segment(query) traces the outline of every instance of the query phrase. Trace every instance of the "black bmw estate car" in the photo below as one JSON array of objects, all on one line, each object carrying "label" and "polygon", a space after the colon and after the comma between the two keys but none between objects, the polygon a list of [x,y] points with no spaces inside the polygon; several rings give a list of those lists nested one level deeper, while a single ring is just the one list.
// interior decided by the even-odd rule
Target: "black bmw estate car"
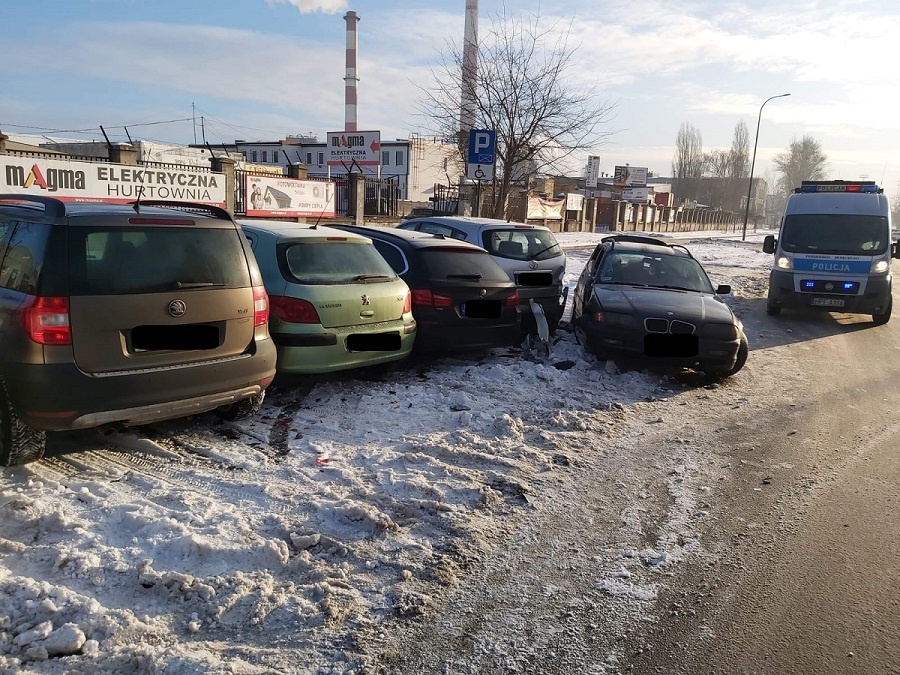
[{"label": "black bmw estate car", "polygon": [[693,368],[714,377],[728,377],[738,372],[745,364],[750,348],[741,323],[720,296],[732,292],[728,285],[713,287],[704,269],[685,247],[649,237],[634,235],[614,235],[603,239],[594,250],[579,279],[574,293],[572,323],[576,337],[584,348],[602,358],[617,356],[638,356],[659,364]]}]

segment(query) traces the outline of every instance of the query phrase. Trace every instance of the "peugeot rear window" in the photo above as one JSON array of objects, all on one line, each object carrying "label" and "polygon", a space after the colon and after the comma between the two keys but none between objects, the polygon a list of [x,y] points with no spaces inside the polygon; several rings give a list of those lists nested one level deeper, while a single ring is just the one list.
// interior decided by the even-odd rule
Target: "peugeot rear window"
[{"label": "peugeot rear window", "polygon": [[140,293],[209,288],[238,288],[251,286],[248,266],[238,231],[233,229],[217,229],[158,227],[106,228],[78,227],[69,229],[70,294],[75,295],[102,295]]},{"label": "peugeot rear window", "polygon": [[342,241],[316,241],[289,244],[284,253],[288,269],[296,282],[308,284],[325,284],[391,281],[397,278],[397,274],[368,240],[346,240]]},{"label": "peugeot rear window", "polygon": [[484,248],[494,255],[505,258],[521,260],[545,260],[561,256],[563,252],[552,232],[547,230],[526,228],[512,229],[493,229],[484,232],[482,236]]},{"label": "peugeot rear window", "polygon": [[504,281],[509,282],[510,278],[504,270],[485,252],[471,249],[430,247],[422,251],[422,259],[430,277],[436,279],[467,279],[471,278],[480,280],[496,282]]}]

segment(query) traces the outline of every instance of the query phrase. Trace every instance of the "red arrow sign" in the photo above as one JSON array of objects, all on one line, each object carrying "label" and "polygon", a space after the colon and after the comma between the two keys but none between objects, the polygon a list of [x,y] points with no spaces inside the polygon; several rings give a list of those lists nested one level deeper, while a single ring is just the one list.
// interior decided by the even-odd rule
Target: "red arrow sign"
[{"label": "red arrow sign", "polygon": [[377,140],[373,140],[370,146],[370,149],[374,152],[378,152],[380,148],[380,144]]}]

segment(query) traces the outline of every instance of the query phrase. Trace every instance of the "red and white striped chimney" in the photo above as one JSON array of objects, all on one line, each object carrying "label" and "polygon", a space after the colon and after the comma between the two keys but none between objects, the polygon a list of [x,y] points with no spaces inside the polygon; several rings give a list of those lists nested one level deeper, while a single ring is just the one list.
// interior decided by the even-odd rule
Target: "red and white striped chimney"
[{"label": "red and white striped chimney", "polygon": [[478,20],[478,0],[466,0],[465,24],[463,53],[460,121],[460,130],[466,132],[476,125],[477,110],[475,94],[477,79],[477,66],[478,44],[477,26]]},{"label": "red and white striped chimney", "polygon": [[359,79],[357,69],[357,55],[358,37],[357,25],[360,19],[355,11],[348,11],[344,17],[346,24],[346,70],[344,79],[345,83],[345,131],[357,131],[357,86]]}]

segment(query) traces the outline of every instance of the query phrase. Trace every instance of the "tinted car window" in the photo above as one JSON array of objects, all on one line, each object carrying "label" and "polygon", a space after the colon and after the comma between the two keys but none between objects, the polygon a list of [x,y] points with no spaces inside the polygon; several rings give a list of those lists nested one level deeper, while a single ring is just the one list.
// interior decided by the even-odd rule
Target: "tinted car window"
[{"label": "tinted car window", "polygon": [[486,252],[457,248],[435,248],[423,249],[423,262],[433,278],[464,278],[477,277],[482,281],[503,282],[509,282],[509,276],[498,264],[494,262]]},{"label": "tinted car window", "polygon": [[14,226],[9,237],[9,244],[0,269],[0,286],[32,295],[36,292],[43,254],[50,228],[48,224],[20,222]]},{"label": "tinted car window", "polygon": [[249,272],[238,232],[232,229],[180,228],[119,228],[80,227],[69,229],[69,258],[72,295],[100,295],[151,292],[175,288],[206,287],[240,288],[250,286]]},{"label": "tinted car window", "polygon": [[[382,281],[389,281],[397,278],[395,273],[373,245],[366,241],[330,241],[328,242],[310,242],[294,243],[287,247],[285,253],[288,269],[298,282],[311,284],[320,283],[355,283],[363,277],[380,277]],[[374,278],[367,281],[379,281]]]},{"label": "tinted car window", "polygon": [[493,254],[505,258],[525,260],[543,260],[553,258],[562,255],[562,250],[552,233],[547,230],[518,229],[500,230],[494,229],[483,233],[483,247]]},{"label": "tinted car window", "polygon": [[398,275],[402,275],[408,270],[409,266],[407,261],[402,251],[396,246],[387,242],[377,240],[373,240],[373,244],[379,253],[387,262],[390,266]]},{"label": "tinted car window", "polygon": [[466,240],[466,234],[458,229],[439,223],[428,221],[419,223],[417,230],[424,232],[435,234],[439,234],[456,239],[462,240]]}]

